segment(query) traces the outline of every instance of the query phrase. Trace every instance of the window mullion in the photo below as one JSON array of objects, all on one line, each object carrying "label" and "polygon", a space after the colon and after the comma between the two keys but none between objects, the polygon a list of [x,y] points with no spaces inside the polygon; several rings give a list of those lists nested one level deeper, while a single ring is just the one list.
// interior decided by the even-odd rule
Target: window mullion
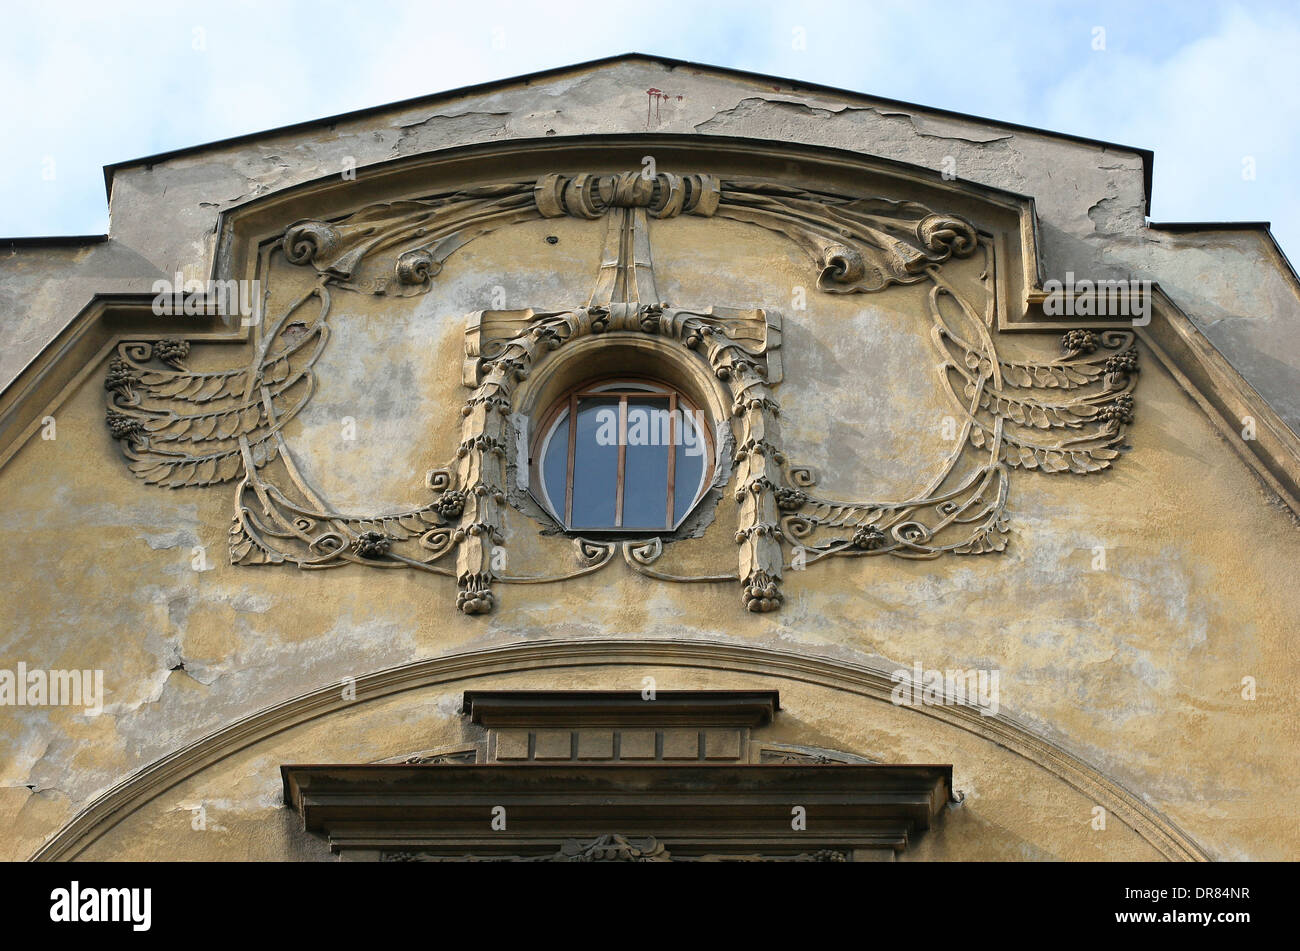
[{"label": "window mullion", "polygon": [[567,457],[566,491],[565,498],[565,527],[571,527],[573,519],[573,491],[575,459],[577,428],[577,397],[574,393],[570,398],[568,421],[569,427]]},{"label": "window mullion", "polygon": [[672,530],[675,519],[674,505],[675,489],[675,469],[677,437],[677,396],[674,391],[669,397],[669,438],[667,468],[667,500],[666,529]]},{"label": "window mullion", "polygon": [[618,461],[617,473],[615,527],[623,527],[624,496],[626,461],[627,431],[627,404],[628,396],[620,396],[619,415]]}]

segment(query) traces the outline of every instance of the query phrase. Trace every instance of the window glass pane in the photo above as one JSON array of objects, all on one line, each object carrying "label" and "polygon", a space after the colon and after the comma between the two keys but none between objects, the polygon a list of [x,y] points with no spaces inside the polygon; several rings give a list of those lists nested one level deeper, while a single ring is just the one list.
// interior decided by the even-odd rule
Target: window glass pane
[{"label": "window glass pane", "polygon": [[[673,529],[698,501],[713,463],[703,416],[690,409],[676,396],[676,412],[672,388],[640,380],[616,380],[588,385],[576,399],[576,422],[569,414],[569,396],[563,400],[547,434],[538,448],[538,497],[572,532],[596,529],[654,533]],[[570,494],[570,425],[575,426]],[[618,473],[620,444],[624,455],[623,474]],[[566,515],[566,504],[571,496],[571,516]],[[620,403],[626,408],[620,420]]]},{"label": "window glass pane", "polygon": [[702,479],[708,465],[708,443],[704,433],[689,411],[678,413],[678,435],[675,448],[674,525],[685,517],[700,493]]},{"label": "window glass pane", "polygon": [[623,508],[623,527],[631,529],[648,528],[665,528],[667,521],[668,455],[670,450],[671,430],[668,398],[644,398],[628,397],[627,440]]},{"label": "window glass pane", "polygon": [[560,415],[544,448],[541,470],[545,491],[554,515],[562,521],[565,517],[567,479],[567,459],[569,436],[568,410],[566,408]]},{"label": "window glass pane", "polygon": [[576,444],[574,458],[572,528],[614,528],[615,523],[618,465],[619,401],[618,397],[593,397],[580,399],[578,403]]}]

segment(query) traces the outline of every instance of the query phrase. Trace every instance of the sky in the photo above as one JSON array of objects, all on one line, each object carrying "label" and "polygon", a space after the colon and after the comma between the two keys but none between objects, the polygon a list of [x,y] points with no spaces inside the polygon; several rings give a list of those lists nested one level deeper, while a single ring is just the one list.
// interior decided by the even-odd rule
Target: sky
[{"label": "sky", "polygon": [[1204,0],[1095,2],[912,0],[802,3],[554,0],[547,4],[291,0],[116,3],[0,0],[0,129],[0,237],[104,233],[109,224],[101,169],[106,164],[481,82],[630,51],[762,72],[1000,120],[1151,149],[1156,153],[1151,218],[1156,221],[1270,221],[1284,252],[1300,264],[1300,80],[1300,1],[1217,3]]}]

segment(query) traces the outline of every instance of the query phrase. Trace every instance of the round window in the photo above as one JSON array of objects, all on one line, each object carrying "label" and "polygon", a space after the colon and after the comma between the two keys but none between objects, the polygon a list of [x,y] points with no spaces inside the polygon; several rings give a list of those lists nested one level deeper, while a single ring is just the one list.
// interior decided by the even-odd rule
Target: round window
[{"label": "round window", "polygon": [[703,413],[679,391],[667,385],[646,379],[616,379],[587,384],[562,397],[544,418],[532,453],[541,503],[570,531],[663,532],[678,527],[705,492],[713,471],[713,439]]}]

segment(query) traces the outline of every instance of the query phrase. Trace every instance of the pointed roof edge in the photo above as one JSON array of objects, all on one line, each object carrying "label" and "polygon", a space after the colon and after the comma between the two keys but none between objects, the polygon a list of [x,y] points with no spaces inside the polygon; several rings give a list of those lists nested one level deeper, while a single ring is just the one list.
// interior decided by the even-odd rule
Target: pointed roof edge
[{"label": "pointed roof edge", "polygon": [[1300,275],[1271,229],[1271,221],[1177,222],[1161,222],[1149,221],[1146,226],[1148,230],[1165,232],[1173,234],[1190,234],[1232,231],[1262,231],[1294,284],[1300,289]]},{"label": "pointed roof edge", "polygon": [[1154,152],[1148,149],[925,105],[828,85],[735,68],[683,60],[670,57],[632,51],[595,59],[492,80],[337,114],[165,151],[104,166],[105,190],[110,201],[113,177],[117,170],[142,164],[154,164],[212,148],[243,143],[267,136],[305,130],[369,116],[388,110],[459,97],[517,83],[526,83],[574,71],[628,61],[643,61],[694,69],[784,85],[799,89],[867,99],[900,109],[917,110],[944,117],[964,120],[1132,153],[1140,157],[1143,164],[1144,210],[1149,216],[1153,181]]}]

